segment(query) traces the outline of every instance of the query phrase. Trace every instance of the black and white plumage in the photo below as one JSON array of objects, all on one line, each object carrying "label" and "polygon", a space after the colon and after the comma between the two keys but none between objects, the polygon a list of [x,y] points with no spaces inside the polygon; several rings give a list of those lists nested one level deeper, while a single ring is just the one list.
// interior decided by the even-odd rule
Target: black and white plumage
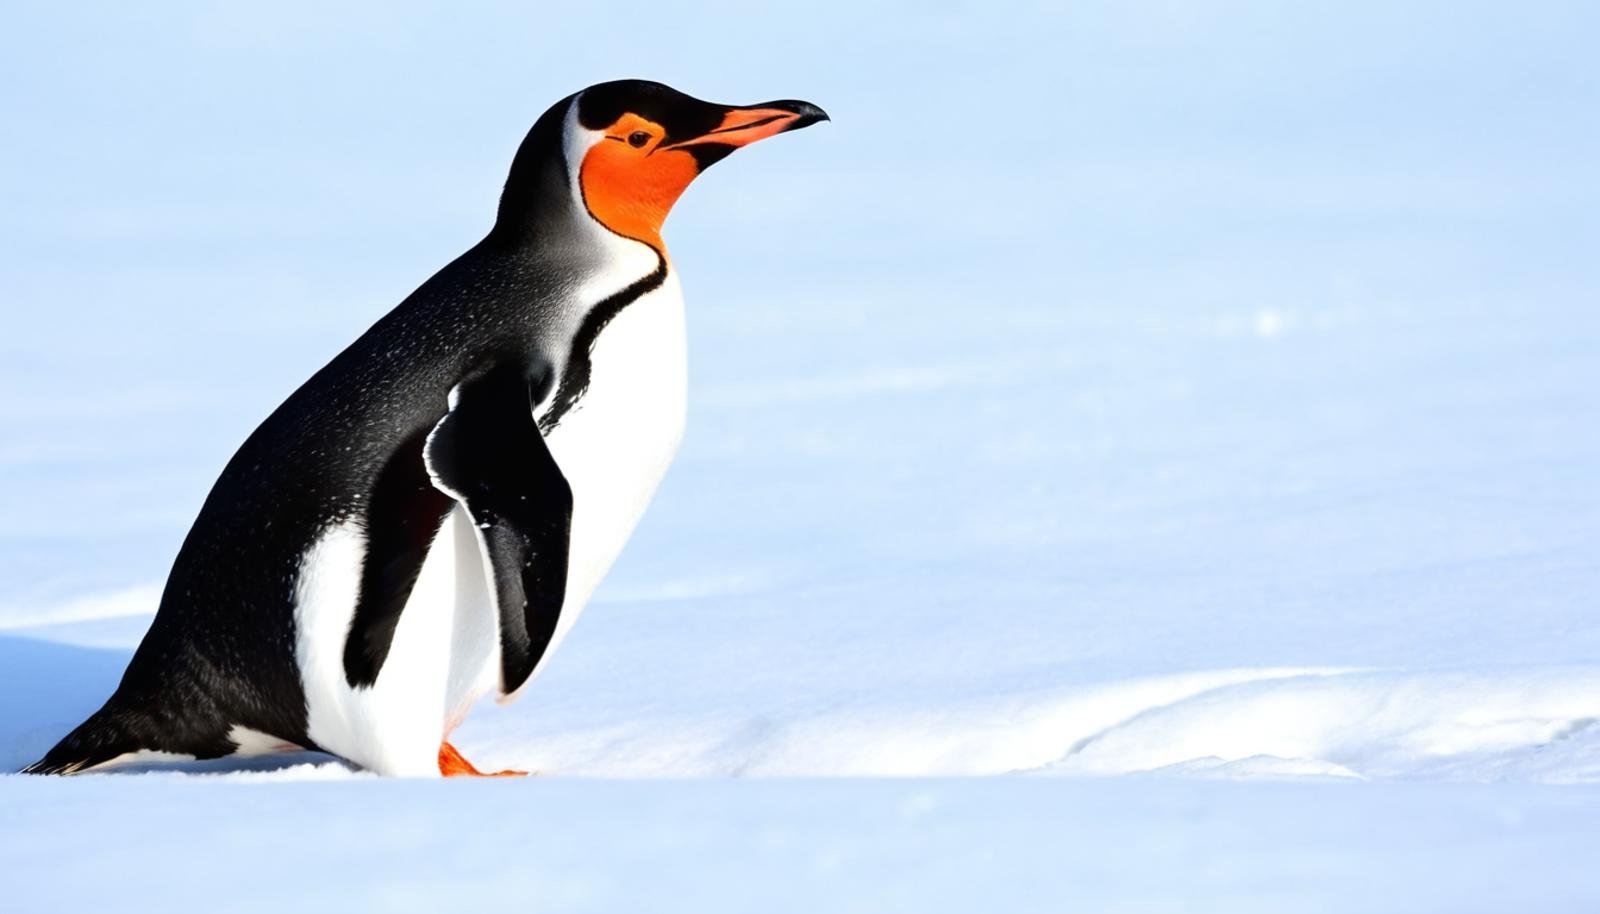
[{"label": "black and white plumage", "polygon": [[210,758],[298,747],[326,750],[382,774],[430,776],[462,769],[445,737],[483,693],[517,696],[562,638],[623,546],[675,453],[685,418],[685,355],[682,299],[658,232],[672,202],[695,175],[739,146],[827,118],[815,105],[789,101],[739,107],[704,103],[654,82],[622,81],[594,86],[557,103],[534,124],[514,159],[494,227],[482,241],[436,274],[289,397],[242,445],[218,478],[174,563],[154,622],[108,703],[25,771],[65,774],[142,757]]}]

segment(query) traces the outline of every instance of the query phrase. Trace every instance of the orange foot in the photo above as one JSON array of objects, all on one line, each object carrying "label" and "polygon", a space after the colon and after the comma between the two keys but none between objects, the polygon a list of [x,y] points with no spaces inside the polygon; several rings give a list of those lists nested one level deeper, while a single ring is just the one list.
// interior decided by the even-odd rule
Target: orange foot
[{"label": "orange foot", "polygon": [[490,773],[486,773],[479,770],[462,756],[459,751],[448,742],[442,742],[438,756],[438,762],[441,775],[445,777],[465,776],[492,777],[526,776],[528,772],[516,770],[506,770]]}]

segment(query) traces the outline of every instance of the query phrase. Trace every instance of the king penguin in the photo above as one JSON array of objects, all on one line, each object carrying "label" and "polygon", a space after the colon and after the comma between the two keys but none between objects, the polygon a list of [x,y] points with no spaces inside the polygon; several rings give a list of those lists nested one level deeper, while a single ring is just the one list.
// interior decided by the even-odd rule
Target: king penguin
[{"label": "king penguin", "polygon": [[791,99],[741,107],[703,102],[656,82],[628,80],[597,84],[558,102],[537,120],[515,154],[493,227],[483,240],[438,272],[299,388],[249,436],[216,480],[174,562],[154,620],[110,699],[25,772],[70,774],[130,761],[215,758],[302,748],[327,752],[381,775],[481,775],[448,741],[476,700],[494,689],[505,703],[524,690],[565,635],[631,533],[675,453],[684,427],[686,399],[685,327],[679,281],[659,234],[669,210],[695,176],[737,148],[827,119],[818,106]]}]

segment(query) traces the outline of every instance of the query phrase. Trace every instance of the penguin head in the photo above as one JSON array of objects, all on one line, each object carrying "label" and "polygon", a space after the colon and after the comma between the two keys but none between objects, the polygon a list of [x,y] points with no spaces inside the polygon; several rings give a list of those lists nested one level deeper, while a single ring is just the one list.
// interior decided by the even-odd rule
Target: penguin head
[{"label": "penguin head", "polygon": [[[674,202],[699,173],[737,149],[762,139],[829,119],[822,109],[806,101],[782,100],[744,106],[725,105],[700,100],[659,83],[641,80],[622,80],[598,84],[559,102],[541,120],[549,140],[555,139],[553,127],[560,119],[560,151],[573,201],[593,220],[618,235],[664,250],[659,233]],[[537,123],[517,158],[528,156],[542,127]],[[513,184],[508,181],[507,200],[502,203],[503,221]],[[522,200],[521,205],[536,204],[540,201]]]}]

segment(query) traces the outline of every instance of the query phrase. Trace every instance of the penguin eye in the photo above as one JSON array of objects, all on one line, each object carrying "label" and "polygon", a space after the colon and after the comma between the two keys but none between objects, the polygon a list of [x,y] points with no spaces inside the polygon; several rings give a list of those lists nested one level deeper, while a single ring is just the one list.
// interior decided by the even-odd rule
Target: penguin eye
[{"label": "penguin eye", "polygon": [[628,136],[627,141],[630,145],[636,148],[641,148],[647,144],[651,139],[651,135],[647,132],[642,130],[633,132]]}]

